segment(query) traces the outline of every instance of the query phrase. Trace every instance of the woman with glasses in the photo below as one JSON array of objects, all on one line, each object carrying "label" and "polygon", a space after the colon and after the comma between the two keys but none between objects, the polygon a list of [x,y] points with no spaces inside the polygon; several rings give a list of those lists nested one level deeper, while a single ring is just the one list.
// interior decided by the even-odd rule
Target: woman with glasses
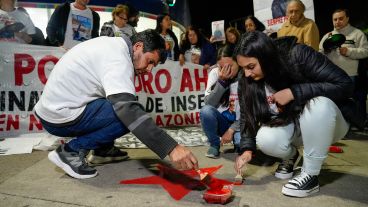
[{"label": "woman with glasses", "polygon": [[118,4],[114,9],[112,12],[112,20],[108,22],[105,22],[101,29],[100,37],[101,36],[119,37],[123,35],[122,34],[126,35],[130,38],[133,34],[133,27],[128,24],[127,25],[129,13],[129,8],[125,5]]}]

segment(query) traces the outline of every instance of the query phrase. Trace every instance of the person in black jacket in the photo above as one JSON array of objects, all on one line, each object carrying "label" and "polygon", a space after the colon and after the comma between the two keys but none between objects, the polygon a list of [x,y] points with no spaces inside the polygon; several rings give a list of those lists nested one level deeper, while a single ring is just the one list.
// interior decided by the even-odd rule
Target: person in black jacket
[{"label": "person in black jacket", "polygon": [[[75,0],[75,3],[66,3],[62,4],[56,8],[49,21],[46,29],[47,35],[46,41],[47,45],[52,46],[62,46],[66,49],[69,49],[75,45],[79,43],[88,39],[94,38],[99,36],[100,18],[98,14],[94,11],[87,7],[89,0]],[[73,13],[69,15],[71,11]]]},{"label": "person in black jacket", "polygon": [[240,124],[241,135],[240,148],[240,155],[236,158],[235,169],[239,173],[242,167],[251,160],[257,146],[265,154],[283,159],[279,165],[274,176],[285,179],[293,177],[293,168],[299,156],[298,146],[304,145],[304,157],[301,173],[290,180],[282,187],[282,193],[289,196],[304,197],[319,191],[318,177],[323,162],[327,156],[329,146],[343,137],[347,133],[350,123],[360,122],[353,113],[355,109],[349,105],[353,92],[353,82],[344,71],[330,61],[323,55],[315,51],[309,46],[297,44],[295,37],[286,37],[282,39],[272,40],[265,34],[257,31],[243,35],[235,51],[238,63],[242,70],[242,77],[239,83],[239,95],[241,111]]}]

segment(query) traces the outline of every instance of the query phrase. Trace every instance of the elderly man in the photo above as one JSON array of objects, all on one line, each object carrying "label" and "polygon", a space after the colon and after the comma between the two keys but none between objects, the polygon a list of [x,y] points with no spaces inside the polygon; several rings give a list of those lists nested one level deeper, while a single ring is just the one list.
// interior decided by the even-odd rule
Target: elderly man
[{"label": "elderly man", "polygon": [[287,6],[287,13],[288,21],[285,22],[277,33],[278,37],[287,36],[296,36],[298,40],[297,42],[303,44],[310,46],[318,52],[319,38],[319,31],[317,26],[313,20],[309,19],[304,16],[305,6],[302,1],[298,0],[290,0]]},{"label": "elderly man", "polygon": [[[359,75],[358,72],[359,60],[363,59],[368,57],[368,42],[366,37],[364,33],[360,30],[354,27],[349,24],[349,18],[348,11],[344,9],[339,9],[334,11],[332,15],[332,19],[334,30],[324,35],[321,41],[319,46],[320,52],[324,53],[333,63],[344,69],[347,74],[354,80],[355,84],[355,90],[354,97],[358,102],[362,113],[366,114],[367,84],[367,75],[362,71]],[[323,44],[332,34],[343,34],[347,40],[339,47],[331,51],[327,51],[323,49]]]}]

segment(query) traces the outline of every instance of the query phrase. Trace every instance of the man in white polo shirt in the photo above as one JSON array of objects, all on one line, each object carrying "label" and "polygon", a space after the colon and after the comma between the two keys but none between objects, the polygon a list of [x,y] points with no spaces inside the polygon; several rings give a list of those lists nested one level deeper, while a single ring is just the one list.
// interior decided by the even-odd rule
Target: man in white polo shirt
[{"label": "man in white polo shirt", "polygon": [[71,176],[79,179],[90,178],[97,175],[97,171],[85,162],[85,158],[87,151],[113,145],[114,140],[129,132],[131,132],[162,159],[168,155],[173,164],[183,169],[198,168],[198,162],[194,155],[186,148],[180,145],[164,131],[157,126],[136,99],[134,83],[134,75],[150,72],[159,62],[163,63],[166,59],[165,42],[161,36],[153,30],[146,30],[132,36],[130,41],[126,36],[120,37],[100,37],[78,44],[66,53],[55,66],[50,75],[41,97],[35,108],[36,113],[45,129],[50,133],[57,136],[77,137],[66,144],[62,145],[48,155],[49,159]]}]

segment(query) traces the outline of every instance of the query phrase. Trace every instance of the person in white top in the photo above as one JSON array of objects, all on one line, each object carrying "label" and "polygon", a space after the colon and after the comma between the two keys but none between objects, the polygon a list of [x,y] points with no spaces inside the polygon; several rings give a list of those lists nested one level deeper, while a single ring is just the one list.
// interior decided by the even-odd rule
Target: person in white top
[{"label": "person in white top", "polygon": [[217,64],[211,67],[205,93],[205,106],[201,108],[200,113],[201,124],[204,132],[208,138],[210,146],[206,154],[207,157],[212,158],[219,158],[221,144],[228,143],[232,141],[234,142],[234,147],[235,151],[238,151],[240,139],[240,128],[239,124],[240,110],[238,96],[238,86],[237,75],[240,68],[233,57],[234,45],[228,44],[218,50]]},{"label": "person in white top", "polygon": [[77,44],[89,39],[94,38],[99,36],[100,17],[96,12],[87,7],[89,0],[75,0],[75,3],[66,3],[62,4],[56,8],[49,21],[46,29],[47,35],[46,41],[48,45],[53,46],[61,46],[68,50]]},{"label": "person in white top", "polygon": [[162,159],[168,155],[170,159],[178,168],[189,169],[193,168],[198,169],[198,162],[192,153],[186,148],[180,145],[162,129],[158,128],[153,120],[144,110],[143,106],[137,102],[134,83],[134,75],[150,72],[159,62],[163,63],[166,59],[165,43],[162,37],[153,30],[146,30],[132,36],[130,41],[125,35],[121,37],[100,37],[79,44],[64,55],[55,66],[50,75],[41,97],[35,107],[35,111],[45,129],[50,133],[57,136],[75,137],[76,138],[49,153],[49,159],[72,177],[80,179],[93,177],[97,175],[97,171],[85,163],[86,150],[103,150],[112,146],[115,139],[127,133],[131,132]]},{"label": "person in white top", "polygon": [[35,27],[29,15],[24,11],[20,9],[15,8],[15,0],[0,0],[0,41],[14,42],[23,43],[32,43],[32,37],[36,32]]},{"label": "person in white top", "polygon": [[[366,70],[367,69],[363,68],[359,69],[359,64],[361,60],[368,57],[368,43],[366,35],[360,30],[354,27],[349,24],[349,15],[347,9],[339,9],[334,11],[332,15],[332,19],[334,30],[324,35],[319,45],[319,50],[324,54],[335,64],[345,70],[345,71],[353,80],[355,85],[354,98],[357,102],[359,106],[359,110],[364,114],[367,114],[366,108],[367,92],[367,82],[368,82]],[[323,46],[326,40],[330,39],[334,34],[340,34],[344,35],[346,39],[344,43],[339,47],[333,49],[327,48],[325,49]]]},{"label": "person in white top", "polygon": [[178,40],[175,34],[172,30],[172,25],[171,18],[169,14],[163,13],[165,14],[159,14],[157,17],[156,22],[156,26],[155,30],[160,33],[160,34],[165,40],[168,57],[166,57],[170,60],[177,61],[179,56],[179,49]]}]

